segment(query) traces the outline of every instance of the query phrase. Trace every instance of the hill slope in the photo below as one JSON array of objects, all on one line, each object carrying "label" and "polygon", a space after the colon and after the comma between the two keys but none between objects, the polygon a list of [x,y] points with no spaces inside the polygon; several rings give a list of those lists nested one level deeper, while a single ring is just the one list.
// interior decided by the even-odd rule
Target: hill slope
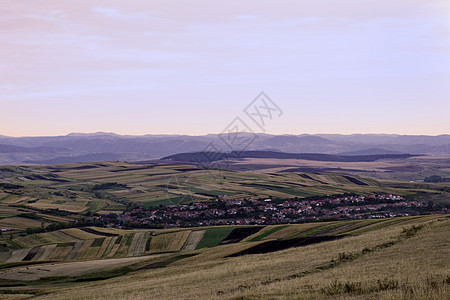
[{"label": "hill slope", "polygon": [[[116,268],[102,274],[118,277],[78,286],[81,278],[96,278],[91,276],[80,277],[50,278],[46,281],[22,282],[26,286],[3,287],[15,293],[27,292],[44,293],[39,299],[146,299],[296,299],[374,298],[379,299],[445,299],[450,292],[450,266],[448,245],[450,241],[450,216],[422,216],[411,218],[401,218],[378,221],[361,221],[294,225],[282,228],[272,227],[264,228],[240,242],[187,251],[183,254],[148,257],[147,261],[127,262],[129,275],[121,276],[119,271],[126,269]],[[279,240],[288,241],[301,236],[318,237],[342,237],[334,240],[260,254],[233,256],[247,249]],[[38,267],[52,272],[56,265],[45,264]],[[37,268],[29,266],[28,270],[34,272]],[[64,287],[59,286],[63,279],[66,283]],[[27,273],[26,267],[18,268]]]},{"label": "hill slope", "polygon": [[[211,134],[200,136],[174,135],[148,135],[138,136],[120,135],[108,133],[96,133],[94,134],[70,134],[65,136],[43,137],[23,137],[19,138],[0,136],[0,144],[5,145],[0,152],[0,164],[15,164],[27,161],[44,161],[56,158],[77,156],[96,153],[115,153],[121,160],[134,161],[159,158],[179,153],[203,151],[213,144],[218,151],[230,151],[230,147],[224,140],[223,134]],[[300,153],[317,153],[334,154],[357,151],[367,154],[371,154],[370,149],[381,149],[375,154],[406,153],[440,155],[450,155],[450,135],[432,136],[375,135],[283,135],[253,134],[249,137],[253,140],[246,150],[272,150],[281,152]],[[23,148],[9,148],[5,146],[14,146]],[[98,160],[108,160],[106,156]],[[78,162],[74,160],[68,162]]]},{"label": "hill slope", "polygon": [[349,162],[371,162],[383,159],[404,159],[415,156],[410,154],[386,154],[364,155],[336,155],[312,153],[290,153],[270,151],[243,151],[241,152],[205,152],[183,153],[173,155],[162,158],[162,160],[169,160],[174,161],[199,163],[206,162],[206,163],[221,160],[234,159],[257,158],[293,159],[299,159],[317,161]]}]

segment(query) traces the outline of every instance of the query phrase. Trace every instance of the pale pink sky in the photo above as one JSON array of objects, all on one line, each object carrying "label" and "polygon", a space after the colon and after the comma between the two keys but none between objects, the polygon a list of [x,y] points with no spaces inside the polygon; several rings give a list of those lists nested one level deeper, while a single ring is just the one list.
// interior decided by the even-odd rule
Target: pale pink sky
[{"label": "pale pink sky", "polygon": [[21,136],[66,134],[70,132],[91,132],[102,131],[130,134],[162,133],[201,134],[221,132],[236,116],[244,116],[242,111],[260,91],[265,91],[284,111],[283,116],[267,125],[267,132],[274,133],[369,133],[436,134],[450,133],[450,2],[442,0],[344,0],[284,1],[135,1],[96,0],[82,1],[4,0],[0,7],[0,135]]}]

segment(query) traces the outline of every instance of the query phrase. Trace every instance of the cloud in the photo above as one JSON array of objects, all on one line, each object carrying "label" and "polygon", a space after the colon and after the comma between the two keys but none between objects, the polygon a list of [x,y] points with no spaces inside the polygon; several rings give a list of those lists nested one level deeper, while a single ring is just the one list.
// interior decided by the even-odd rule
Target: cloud
[{"label": "cloud", "polygon": [[69,14],[63,10],[51,10],[49,11],[37,13],[30,13],[22,14],[21,16],[25,18],[50,22],[53,22],[58,20],[59,19],[67,17]]},{"label": "cloud", "polygon": [[[325,107],[333,107],[336,99],[349,99],[353,112],[363,114],[369,102],[377,103],[395,100],[399,107],[411,107],[411,99],[425,99],[446,105],[448,90],[450,34],[448,18],[444,15],[450,11],[446,3],[427,5],[431,0],[398,0],[395,4],[386,0],[344,0],[338,3],[332,0],[314,1],[281,0],[277,3],[252,0],[234,3],[226,1],[202,2],[200,6],[182,1],[105,1],[95,0],[63,3],[49,0],[45,4],[41,1],[11,1],[0,8],[0,73],[1,109],[8,111],[4,101],[16,101],[30,99],[30,113],[43,105],[58,105],[69,98],[85,107],[96,101],[124,101],[131,107],[157,99],[161,106],[172,108],[178,98],[205,107],[213,107],[219,100],[251,98],[255,92],[263,89],[280,98],[292,99],[292,111],[301,106],[294,104],[297,98],[311,99]],[[196,113],[192,104],[192,110],[182,111],[188,115]],[[192,122],[192,118],[181,119],[176,122]],[[38,125],[40,116],[36,115],[34,122]]]},{"label": "cloud", "polygon": [[150,15],[148,11],[143,11],[136,13],[130,14],[126,14],[119,10],[119,9],[108,7],[94,7],[90,10],[95,13],[96,13],[105,17],[121,19],[140,18],[152,19],[156,19],[156,18]]}]

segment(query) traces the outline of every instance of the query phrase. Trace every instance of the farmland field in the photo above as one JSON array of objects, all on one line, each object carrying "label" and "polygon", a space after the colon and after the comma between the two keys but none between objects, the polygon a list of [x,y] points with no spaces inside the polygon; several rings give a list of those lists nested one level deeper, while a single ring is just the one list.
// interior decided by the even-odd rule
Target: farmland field
[{"label": "farmland field", "polygon": [[207,247],[212,247],[217,245],[235,228],[231,227],[217,227],[215,228],[211,228],[206,231],[201,240],[198,244],[196,248],[197,249],[199,249]]},{"label": "farmland field", "polygon": [[[380,220],[342,221],[274,226],[229,226],[202,228],[180,228],[176,230],[133,230],[107,229],[108,233],[115,236],[80,235],[76,242],[64,242],[62,237],[75,239],[63,230],[51,233],[57,238],[41,234],[27,240],[16,238],[10,242],[25,248],[9,250],[8,255],[0,254],[0,291],[6,299],[10,295],[26,297],[31,293],[39,298],[66,299],[87,299],[104,298],[145,299],[150,292],[154,298],[209,299],[236,298],[287,298],[332,299],[336,298],[419,299],[443,299],[450,292],[449,271],[450,215],[410,217]],[[111,255],[106,253],[114,247],[120,250]],[[104,229],[89,227],[87,231],[96,232]],[[233,243],[225,242],[236,238],[240,240]],[[48,244],[53,239],[59,243]]]},{"label": "farmland field", "polygon": [[199,243],[203,238],[204,234],[205,234],[206,230],[194,230],[196,231],[191,231],[191,233],[186,241],[185,245],[183,247],[183,251],[190,251],[196,249],[196,248]]},{"label": "farmland field", "polygon": [[[267,169],[256,172],[240,172],[210,169],[202,169],[196,166],[164,163],[142,164],[134,164],[123,162],[104,162],[100,163],[86,163],[45,166],[17,166],[4,173],[0,169],[0,177],[9,184],[0,186],[0,225],[19,231],[32,227],[46,226],[52,223],[73,221],[84,215],[97,212],[103,214],[123,212],[129,203],[141,205],[147,208],[156,207],[161,204],[174,204],[212,199],[219,195],[227,195],[237,199],[253,197],[300,198],[304,197],[350,193],[365,194],[387,192],[403,195],[425,195],[439,199],[448,196],[448,189],[445,184],[434,184],[378,181],[368,177],[356,177],[342,174],[320,173],[286,172],[274,173]],[[391,162],[376,162],[381,169]],[[24,221],[23,214],[29,219]],[[260,165],[266,162],[257,161]],[[22,218],[18,223],[17,216]],[[282,163],[289,163],[288,159]]]},{"label": "farmland field", "polygon": [[[161,163],[137,164],[122,162],[104,162],[41,166],[18,166],[1,175],[4,182],[0,187],[0,227],[7,229],[0,237],[0,297],[25,298],[29,296],[57,299],[111,298],[146,299],[149,293],[156,298],[206,298],[296,298],[316,299],[342,297],[410,298],[401,295],[414,295],[418,300],[424,290],[438,300],[448,292],[448,267],[444,258],[448,257],[449,215],[336,221],[333,217],[324,222],[272,225],[253,223],[245,226],[233,225],[190,227],[174,222],[171,227],[152,226],[151,220],[142,218],[143,228],[115,227],[102,222],[101,227],[94,226],[106,214],[112,218],[132,220],[142,212],[141,207],[156,211],[160,204],[171,205],[193,202],[203,204],[217,197],[244,202],[250,198],[271,201],[265,198],[299,201],[304,197],[333,195],[390,193],[406,196],[431,197],[447,203],[448,183],[436,184],[387,181],[347,174],[316,173],[269,171],[242,172],[200,168],[190,165]],[[413,245],[422,240],[433,245],[431,252]],[[392,278],[383,275],[385,264],[398,267],[398,273],[391,267]],[[420,268],[428,271],[408,277],[413,268]],[[396,248],[409,254],[403,258],[396,258]],[[345,276],[349,271],[359,275]]]},{"label": "farmland field", "polygon": [[190,230],[184,230],[180,231],[171,233],[165,233],[154,236],[151,240],[150,245],[150,253],[178,252],[182,248],[191,232]]},{"label": "farmland field", "polygon": [[8,240],[3,239],[10,249],[2,254],[0,262],[40,261],[53,260],[51,261],[86,260],[141,256],[150,254],[183,252],[237,243],[250,245],[273,240],[288,240],[298,238],[325,236],[344,236],[357,235],[395,225],[407,225],[417,219],[433,218],[424,216],[379,220],[375,220],[320,222],[315,223],[271,226],[227,226],[192,229],[188,228],[172,230],[161,229],[149,230],[129,230],[96,228],[92,227],[65,229],[52,232],[33,234]]}]

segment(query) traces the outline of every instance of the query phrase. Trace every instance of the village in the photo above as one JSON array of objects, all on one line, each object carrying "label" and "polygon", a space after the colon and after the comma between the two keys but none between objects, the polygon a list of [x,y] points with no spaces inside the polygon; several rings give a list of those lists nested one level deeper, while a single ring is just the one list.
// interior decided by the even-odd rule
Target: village
[{"label": "village", "polygon": [[391,194],[379,194],[375,195],[351,195],[328,197],[321,199],[241,199],[234,199],[224,195],[220,196],[213,200],[198,202],[163,205],[149,209],[137,206],[121,214],[111,214],[101,217],[102,221],[111,227],[125,226],[136,227],[143,227],[162,226],[167,227],[190,226],[233,225],[256,225],[285,224],[332,220],[385,218],[417,215],[425,213],[431,214],[447,213],[447,208],[438,207],[432,204],[414,200],[407,200],[402,196]]}]

